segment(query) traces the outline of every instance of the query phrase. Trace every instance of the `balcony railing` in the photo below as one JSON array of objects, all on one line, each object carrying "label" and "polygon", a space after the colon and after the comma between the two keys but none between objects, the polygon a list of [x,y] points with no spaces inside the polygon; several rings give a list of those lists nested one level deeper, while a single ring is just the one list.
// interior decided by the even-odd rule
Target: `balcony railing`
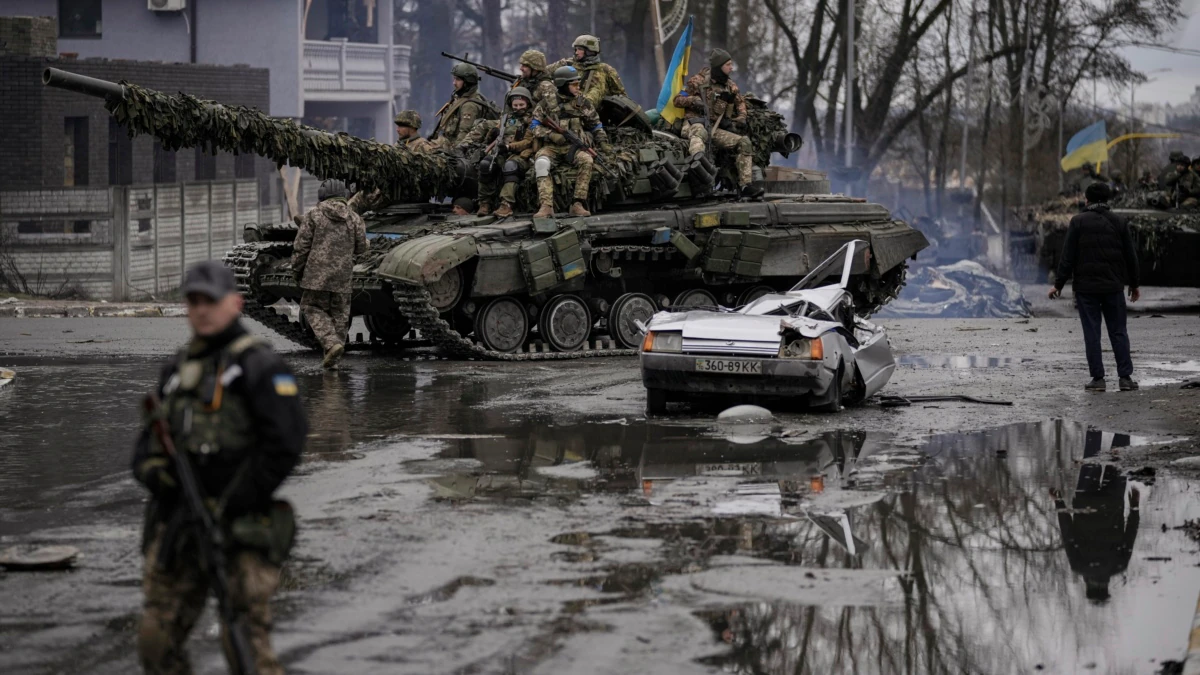
[{"label": "balcony railing", "polygon": [[410,89],[408,67],[411,47],[348,42],[343,39],[326,41],[305,40],[303,55],[303,83],[306,96],[334,95],[341,93],[363,97],[384,99]]}]

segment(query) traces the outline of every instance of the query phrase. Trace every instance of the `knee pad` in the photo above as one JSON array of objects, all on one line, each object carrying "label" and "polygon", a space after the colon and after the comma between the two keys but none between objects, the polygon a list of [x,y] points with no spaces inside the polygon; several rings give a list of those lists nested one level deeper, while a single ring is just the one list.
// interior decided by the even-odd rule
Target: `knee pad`
[{"label": "knee pad", "polygon": [[537,158],[534,163],[535,175],[538,178],[549,177],[552,162],[549,157],[542,156]]},{"label": "knee pad", "polygon": [[504,181],[507,182],[517,182],[519,177],[520,169],[519,165],[514,160],[509,160],[505,162],[503,169]]},{"label": "knee pad", "polygon": [[743,136],[737,145],[737,150],[739,154],[753,154],[753,149],[752,144],[748,137]]}]

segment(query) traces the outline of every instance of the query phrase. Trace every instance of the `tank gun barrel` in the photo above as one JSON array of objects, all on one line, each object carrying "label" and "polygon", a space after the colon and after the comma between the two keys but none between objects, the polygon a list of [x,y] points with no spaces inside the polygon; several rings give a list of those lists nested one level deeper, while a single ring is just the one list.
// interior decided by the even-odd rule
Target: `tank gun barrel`
[{"label": "tank gun barrel", "polygon": [[792,153],[800,150],[803,142],[802,137],[798,134],[790,132],[778,132],[773,136],[772,143],[772,150],[781,154],[786,157]]},{"label": "tank gun barrel", "polygon": [[182,93],[174,96],[126,82],[116,83],[48,67],[43,74],[43,84],[103,99],[106,110],[132,134],[154,135],[167,150],[196,146],[238,154],[254,153],[272,160],[278,164],[299,167],[321,179],[336,178],[356,185],[360,189],[378,189],[395,199],[411,202],[452,195],[463,183],[465,165],[442,153],[415,153],[406,148],[313,128],[285,118],[274,118],[256,109],[217,103]]}]

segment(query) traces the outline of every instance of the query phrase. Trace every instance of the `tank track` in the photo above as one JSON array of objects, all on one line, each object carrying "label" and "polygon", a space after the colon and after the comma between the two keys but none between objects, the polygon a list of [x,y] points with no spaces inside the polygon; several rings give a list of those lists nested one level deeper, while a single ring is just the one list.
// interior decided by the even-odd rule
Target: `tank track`
[{"label": "tank track", "polygon": [[286,316],[279,314],[274,308],[260,304],[251,285],[258,267],[263,264],[262,253],[277,250],[283,251],[292,248],[292,242],[260,242],[239,244],[225,254],[222,262],[234,272],[238,290],[245,299],[243,314],[255,320],[285,338],[311,350],[320,350],[320,345],[315,336],[300,322],[293,322]]},{"label": "tank track", "polygon": [[409,321],[412,327],[446,354],[459,358],[501,361],[537,361],[637,355],[637,349],[604,348],[600,349],[585,349],[569,352],[548,352],[544,351],[509,353],[494,351],[464,337],[443,319],[434,305],[427,289],[421,286],[395,282],[393,286],[393,296],[400,311]]}]

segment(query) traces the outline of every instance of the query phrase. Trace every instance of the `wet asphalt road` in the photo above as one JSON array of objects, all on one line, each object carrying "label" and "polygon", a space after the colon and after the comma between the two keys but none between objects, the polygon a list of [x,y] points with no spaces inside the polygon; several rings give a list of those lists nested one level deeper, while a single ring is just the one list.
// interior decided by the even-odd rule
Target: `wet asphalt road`
[{"label": "wet asphalt road", "polygon": [[[1200,516],[1195,483],[1168,473],[1129,475],[1122,458],[1195,445],[1178,437],[1188,429],[1187,402],[1165,387],[1088,398],[1078,388],[1085,376],[1071,320],[1037,320],[1014,321],[893,322],[893,338],[904,359],[888,393],[967,393],[1016,400],[1010,409],[950,403],[890,411],[870,405],[828,417],[787,411],[767,425],[718,426],[709,411],[683,409],[667,420],[644,420],[635,359],[546,364],[490,364],[396,359],[354,354],[339,373],[321,373],[313,355],[290,353],[314,428],[305,462],[282,492],[297,505],[303,530],[277,601],[276,645],[290,673],[563,673],[828,672],[1155,672],[1163,660],[1181,657],[1200,586],[1195,543],[1173,527]],[[0,322],[0,355],[19,376],[0,396],[0,546],[18,542],[69,543],[85,551],[78,569],[68,573],[0,574],[0,670],[6,673],[124,673],[133,670],[132,635],[139,599],[138,520],[143,496],[126,472],[138,398],[155,380],[158,362],[185,336],[183,321],[168,319],[31,319]],[[1179,381],[1197,357],[1194,317],[1133,320],[1131,330],[1143,383]],[[199,673],[222,673],[211,615],[202,621],[192,647]]]}]

